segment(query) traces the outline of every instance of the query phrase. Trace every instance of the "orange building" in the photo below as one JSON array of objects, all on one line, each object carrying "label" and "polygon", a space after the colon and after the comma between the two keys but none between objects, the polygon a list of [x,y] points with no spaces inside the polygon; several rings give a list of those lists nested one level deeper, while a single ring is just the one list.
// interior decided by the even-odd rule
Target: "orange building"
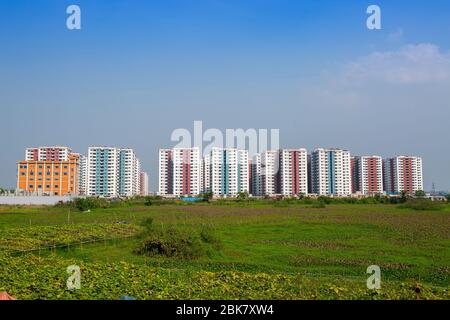
[{"label": "orange building", "polygon": [[79,194],[78,185],[80,162],[80,156],[77,154],[70,154],[67,161],[45,161],[27,160],[18,162],[18,168],[17,189],[21,191],[41,194],[45,194],[58,196],[71,195],[75,195]]}]

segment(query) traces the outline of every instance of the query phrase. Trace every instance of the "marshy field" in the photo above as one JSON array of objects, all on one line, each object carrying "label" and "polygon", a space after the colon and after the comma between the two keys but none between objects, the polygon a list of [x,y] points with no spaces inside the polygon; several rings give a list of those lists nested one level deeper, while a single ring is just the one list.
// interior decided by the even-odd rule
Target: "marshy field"
[{"label": "marshy field", "polygon": [[[410,203],[402,204],[372,203],[342,203],[311,200],[272,200],[222,201],[194,203],[144,198],[111,203],[101,202],[94,206],[87,204],[65,204],[49,207],[15,206],[0,206],[0,291],[6,291],[17,299],[119,299],[125,295],[138,299],[450,299],[450,204]],[[375,264],[381,268],[381,289],[369,290],[366,284],[369,275],[366,268]],[[67,285],[67,267],[72,265],[80,266],[80,289],[68,290]]]}]

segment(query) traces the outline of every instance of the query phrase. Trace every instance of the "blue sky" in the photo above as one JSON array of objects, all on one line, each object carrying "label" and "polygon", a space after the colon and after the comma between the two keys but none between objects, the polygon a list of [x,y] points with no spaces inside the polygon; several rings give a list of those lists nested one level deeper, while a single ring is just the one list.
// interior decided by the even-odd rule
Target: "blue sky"
[{"label": "blue sky", "polygon": [[[115,145],[135,148],[150,176],[152,190],[156,189],[158,148],[171,146],[170,135],[175,128],[192,128],[194,120],[202,120],[205,128],[280,128],[281,146],[314,148],[333,146],[347,148],[355,154],[379,154],[383,156],[410,154],[423,156],[427,190],[434,181],[438,189],[450,190],[450,152],[445,139],[450,135],[450,92],[450,2],[446,0],[384,1],[266,0],[240,1],[198,0],[131,1],[109,0],[70,1],[60,0],[0,0],[0,122],[2,134],[0,141],[0,186],[15,187],[15,161],[22,159],[25,147],[57,144],[71,146],[75,151],[86,153],[88,145]],[[371,31],[366,28],[366,7],[375,3],[382,8],[382,31]],[[82,31],[66,30],[66,7],[71,4],[80,5],[82,12]]]}]

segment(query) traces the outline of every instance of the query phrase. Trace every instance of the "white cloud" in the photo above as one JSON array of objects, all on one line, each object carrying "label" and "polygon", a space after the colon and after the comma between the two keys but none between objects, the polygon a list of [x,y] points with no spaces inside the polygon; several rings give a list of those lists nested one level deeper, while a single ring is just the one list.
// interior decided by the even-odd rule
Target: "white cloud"
[{"label": "white cloud", "polygon": [[412,107],[420,109],[425,106],[435,112],[442,112],[444,103],[450,100],[450,53],[441,51],[438,46],[431,44],[406,45],[394,51],[375,52],[357,59],[352,62],[344,64],[334,72],[323,72],[318,79],[309,79],[301,84],[300,100],[303,105],[308,105],[317,110],[339,112],[371,110],[375,107],[381,112],[389,112],[394,109],[399,110],[405,110]]},{"label": "white cloud", "polygon": [[396,51],[376,52],[361,58],[345,67],[341,78],[348,84],[360,84],[363,82],[374,81],[397,85],[424,84],[448,82],[450,79],[450,54],[447,52],[442,52],[438,46],[431,44],[418,44],[405,46]]}]

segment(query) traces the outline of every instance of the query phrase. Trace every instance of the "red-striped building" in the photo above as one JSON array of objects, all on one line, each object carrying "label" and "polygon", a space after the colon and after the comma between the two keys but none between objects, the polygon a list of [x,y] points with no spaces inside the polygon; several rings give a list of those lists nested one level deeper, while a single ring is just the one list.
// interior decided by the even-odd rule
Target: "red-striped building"
[{"label": "red-striped building", "polygon": [[384,185],[385,191],[389,194],[398,194],[404,192],[407,194],[413,194],[418,191],[423,191],[423,181],[422,158],[414,156],[399,156],[392,158],[384,159]]},{"label": "red-striped building", "polygon": [[356,194],[359,193],[363,195],[375,195],[383,193],[383,164],[382,157],[378,156],[357,156],[351,158],[352,184],[352,193]]}]

